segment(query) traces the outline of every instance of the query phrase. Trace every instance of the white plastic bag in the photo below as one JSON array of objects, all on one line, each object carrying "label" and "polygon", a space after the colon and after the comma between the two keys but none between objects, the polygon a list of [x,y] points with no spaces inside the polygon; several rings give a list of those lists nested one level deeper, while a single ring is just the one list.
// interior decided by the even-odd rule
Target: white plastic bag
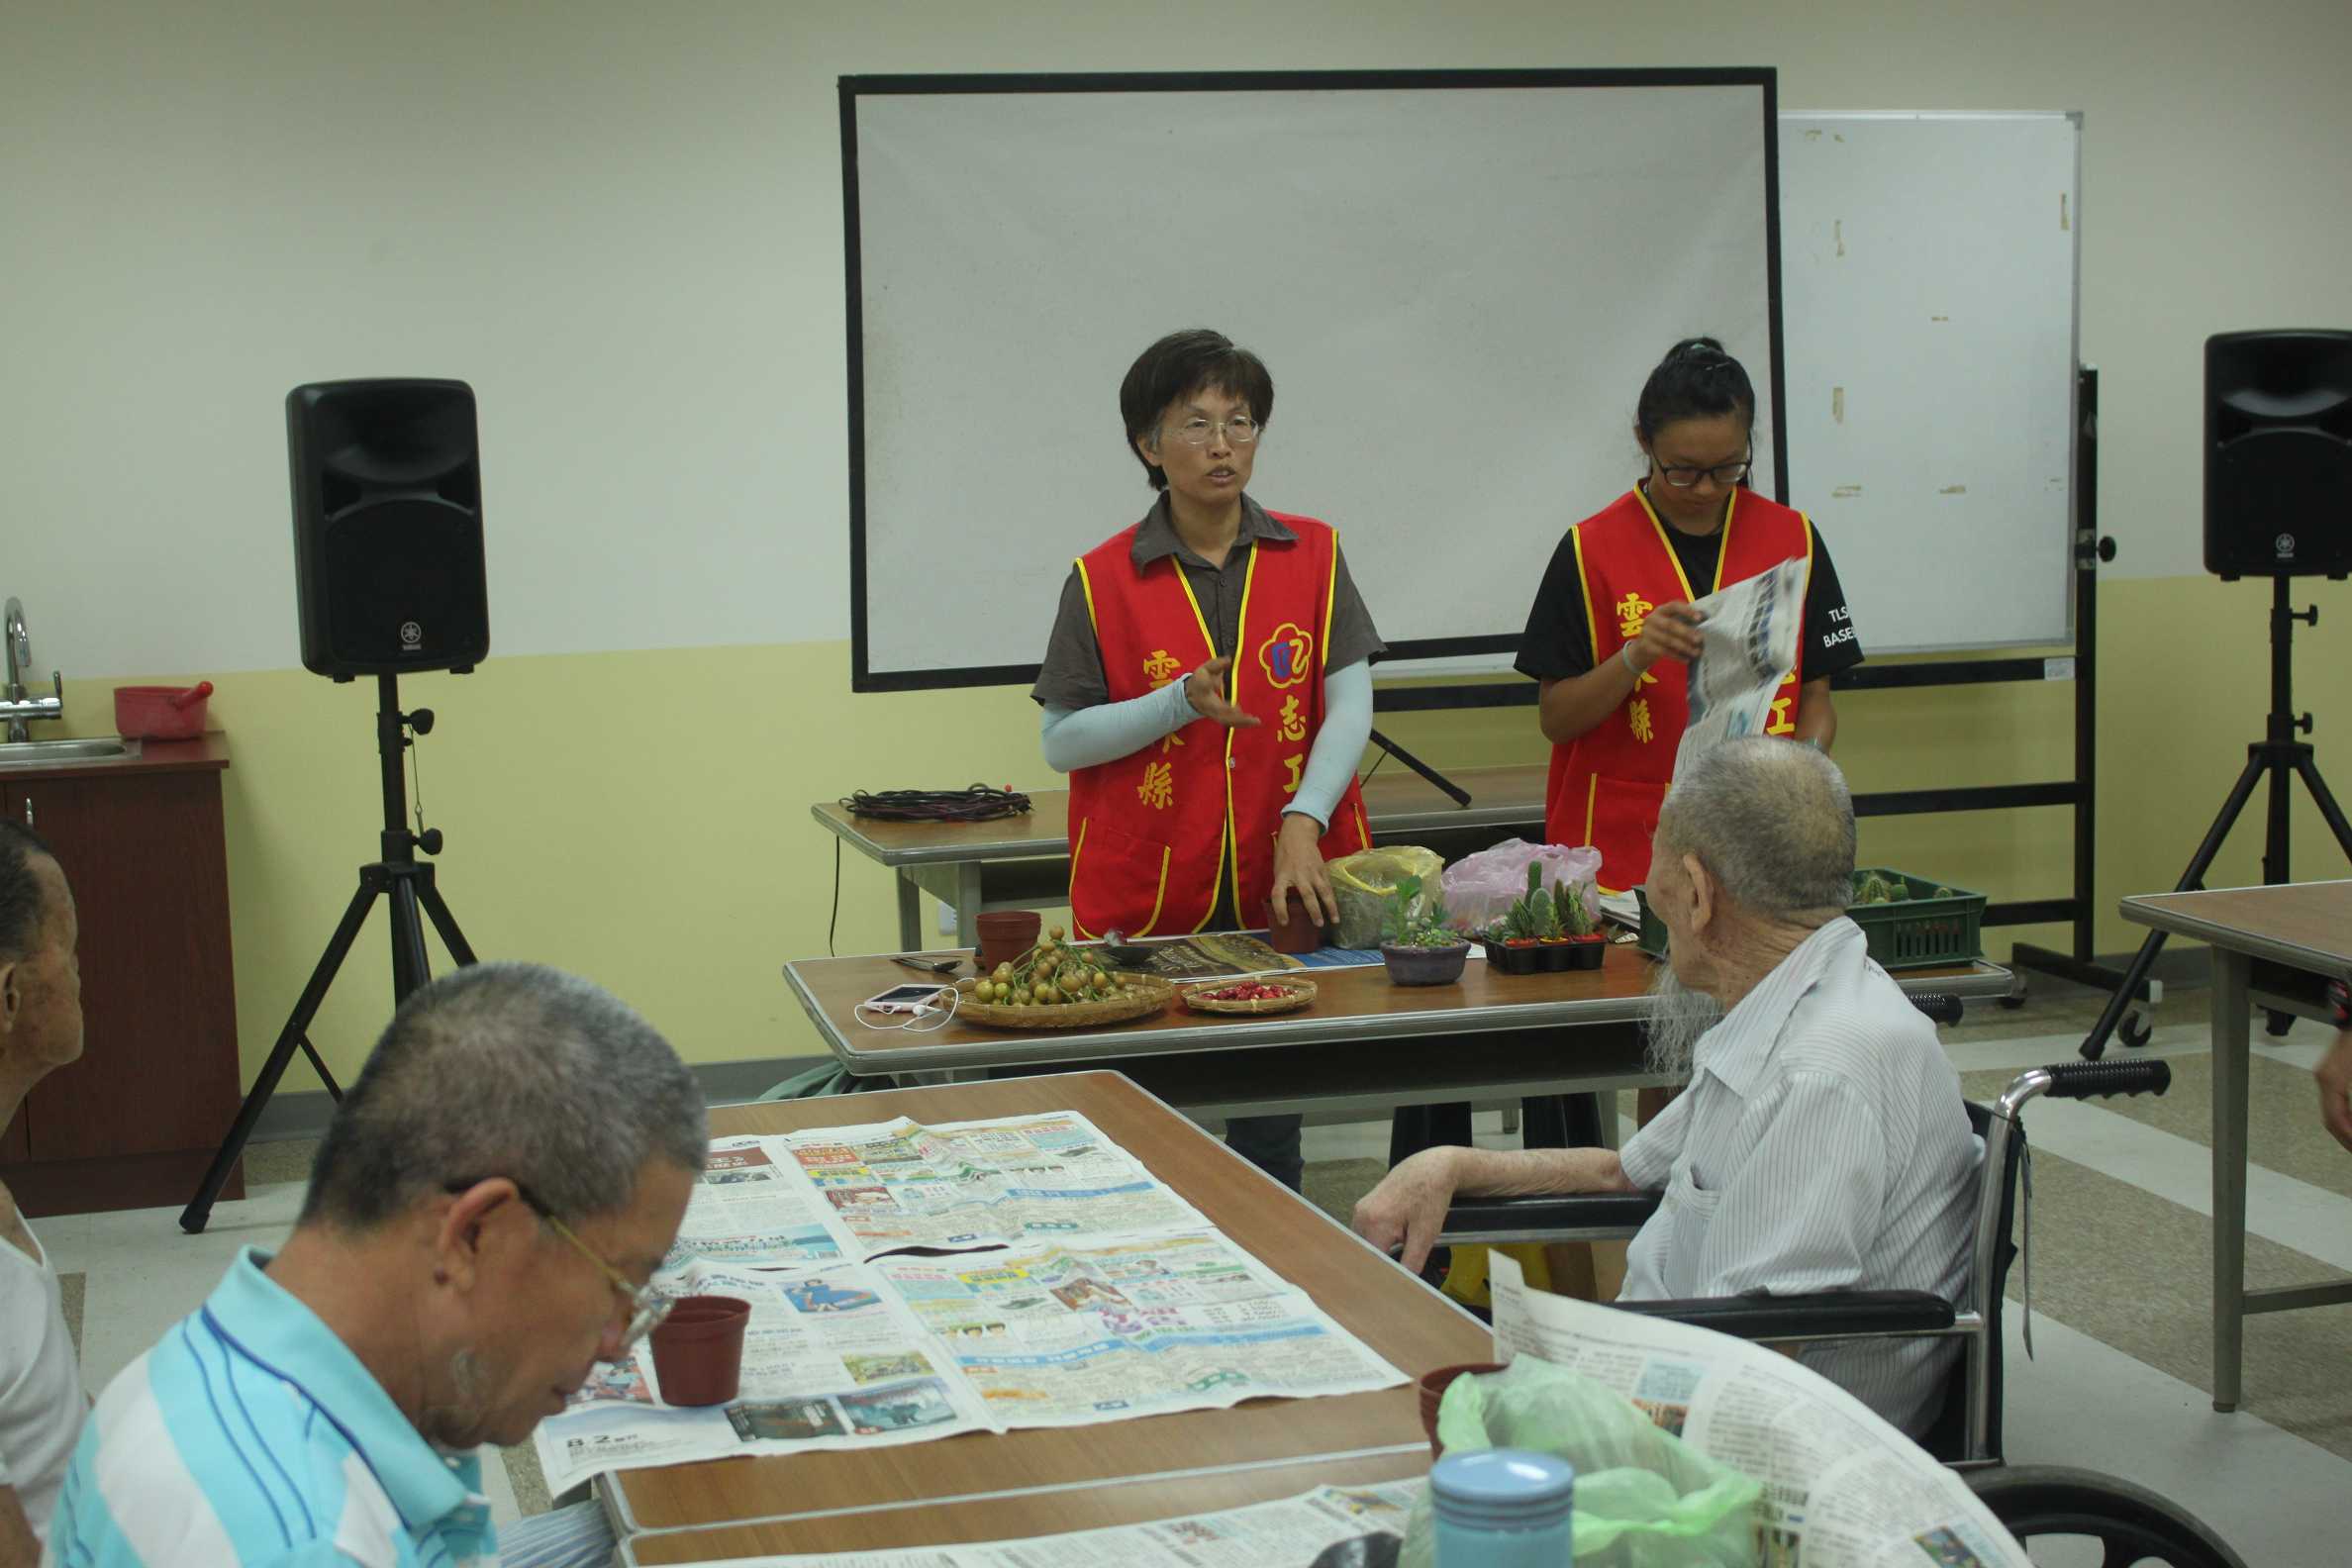
[{"label": "white plastic bag", "polygon": [[1546,892],[1563,882],[1578,883],[1587,910],[1597,910],[1594,880],[1601,862],[1600,852],[1591,847],[1530,843],[1515,838],[1469,856],[1447,868],[1442,877],[1443,898],[1452,927],[1472,931],[1498,919],[1527,893],[1527,867],[1531,861],[1543,865],[1542,884]]}]

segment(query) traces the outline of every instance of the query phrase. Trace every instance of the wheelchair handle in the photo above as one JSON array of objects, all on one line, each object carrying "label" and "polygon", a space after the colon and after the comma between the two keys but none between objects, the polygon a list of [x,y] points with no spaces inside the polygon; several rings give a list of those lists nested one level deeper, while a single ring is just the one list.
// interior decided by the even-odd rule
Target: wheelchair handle
[{"label": "wheelchair handle", "polygon": [[1939,1025],[1954,1026],[1962,1022],[1964,1012],[1962,998],[1951,994],[1910,995],[1909,1000],[1917,1011]]},{"label": "wheelchair handle", "polygon": [[2150,1092],[2161,1096],[2169,1089],[2172,1077],[2169,1061],[2158,1060],[2081,1062],[2053,1065],[2040,1069],[2050,1079],[2043,1093],[2054,1099],[2080,1099]]}]

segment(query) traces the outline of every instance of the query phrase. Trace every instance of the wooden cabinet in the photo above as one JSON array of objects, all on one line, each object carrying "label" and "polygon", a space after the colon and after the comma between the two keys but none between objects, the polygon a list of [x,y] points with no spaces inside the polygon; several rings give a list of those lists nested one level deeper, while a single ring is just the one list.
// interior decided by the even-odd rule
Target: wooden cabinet
[{"label": "wooden cabinet", "polygon": [[[0,1142],[0,1174],[30,1216],[185,1203],[237,1114],[240,1080],[221,786],[229,755],[220,735],[184,742],[147,742],[139,758],[0,771],[0,811],[31,826],[52,847],[75,893],[86,1046],[81,1059],[41,1081]],[[243,1196],[240,1171],[222,1196]]]}]

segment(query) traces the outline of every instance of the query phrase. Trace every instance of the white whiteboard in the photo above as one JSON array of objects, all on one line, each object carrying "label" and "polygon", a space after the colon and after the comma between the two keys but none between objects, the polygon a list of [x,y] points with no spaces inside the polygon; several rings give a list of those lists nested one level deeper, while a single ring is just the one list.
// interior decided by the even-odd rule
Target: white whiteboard
[{"label": "white whiteboard", "polygon": [[1791,114],[1780,119],[1789,499],[1812,515],[1829,545],[1865,650],[1887,652],[2060,642],[2071,639],[2080,116],[2055,114]]},{"label": "white whiteboard", "polygon": [[[1385,639],[1401,650],[1509,663],[1537,579],[1566,527],[1620,492],[1641,470],[1629,424],[1642,378],[1677,338],[1712,333],[1752,369],[1765,430],[1773,429],[1772,77],[1769,71],[1560,73],[1330,88],[1341,76],[1163,90],[1074,88],[1068,80],[843,79],[851,247],[853,661],[860,690],[1020,680],[1038,661],[1069,558],[1143,515],[1153,496],[1124,439],[1116,391],[1131,359],[1164,331],[1211,325],[1267,359],[1278,393],[1250,492],[1265,505],[1331,521]],[[1775,494],[1776,454],[1764,445],[1755,484]]]}]

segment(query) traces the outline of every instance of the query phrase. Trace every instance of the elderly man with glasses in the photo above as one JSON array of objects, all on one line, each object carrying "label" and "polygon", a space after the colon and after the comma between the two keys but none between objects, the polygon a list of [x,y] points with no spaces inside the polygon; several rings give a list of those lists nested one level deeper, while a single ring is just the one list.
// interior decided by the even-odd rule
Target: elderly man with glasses
[{"label": "elderly man with glasses", "polygon": [[671,1244],[708,1150],[704,1102],[692,1077],[657,1031],[599,987],[537,965],[466,967],[417,992],[401,1007],[328,1129],[294,1233],[274,1256],[246,1249],[206,1303],[110,1385],[85,1430],[50,1527],[52,1561],[112,1567],[252,1562],[417,1564],[606,1562],[612,1546],[592,1509],[572,1509],[494,1535],[480,1481],[480,1444],[518,1445],[604,1362],[619,1358],[661,1315],[647,1282]]}]

